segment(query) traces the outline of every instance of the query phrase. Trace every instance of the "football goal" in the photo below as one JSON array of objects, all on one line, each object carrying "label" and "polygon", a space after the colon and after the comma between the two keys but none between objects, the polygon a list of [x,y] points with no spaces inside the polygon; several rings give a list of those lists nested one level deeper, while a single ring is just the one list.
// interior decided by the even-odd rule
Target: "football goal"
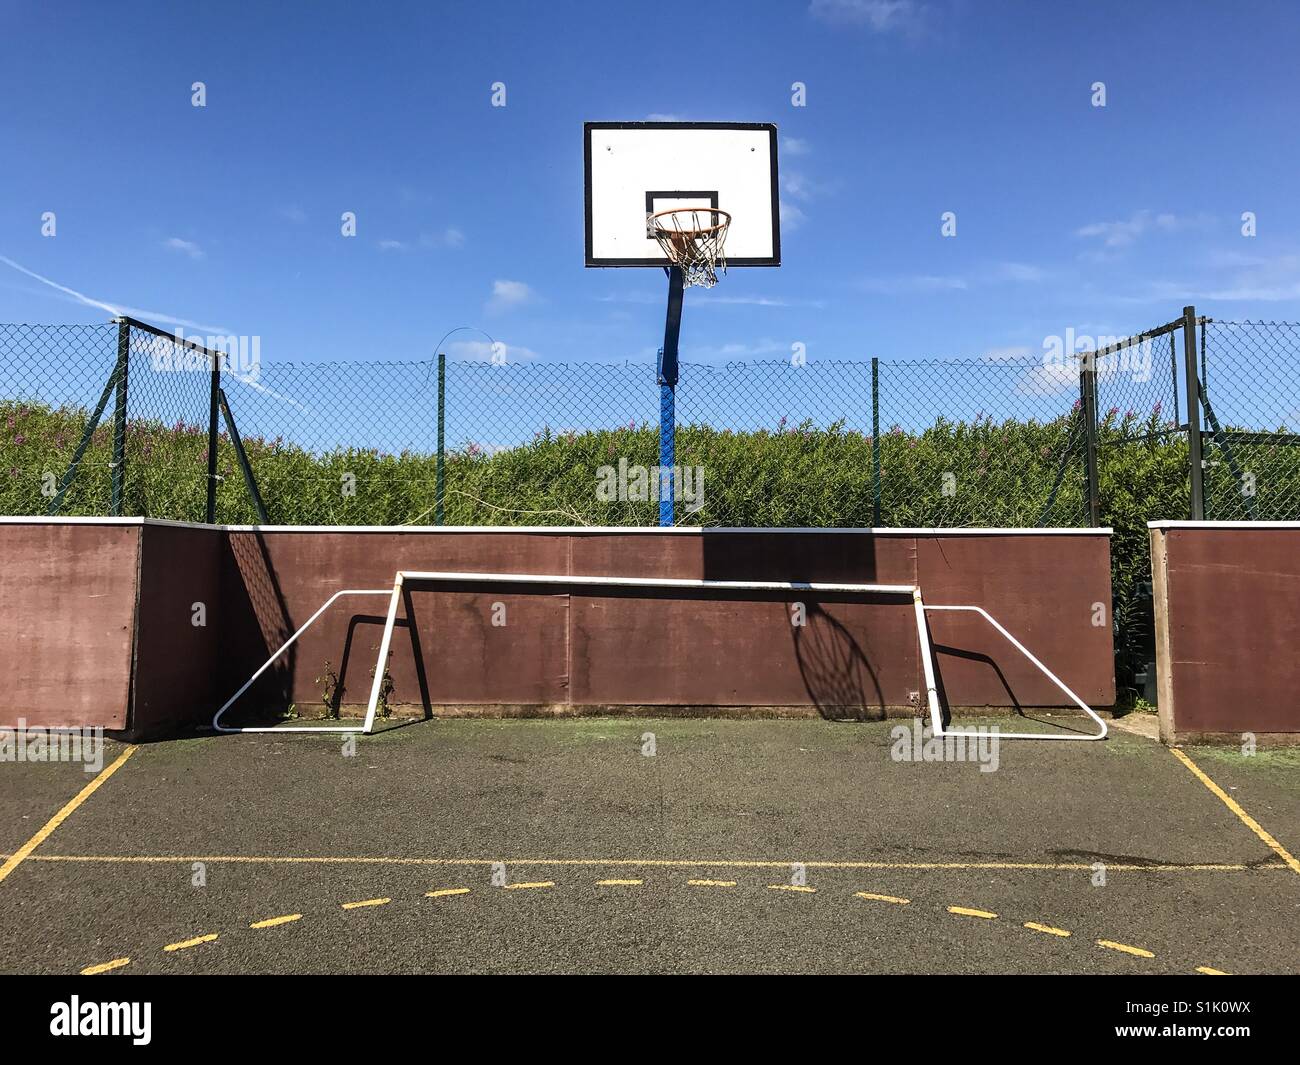
[{"label": "football goal", "polygon": [[[918,586],[889,584],[753,581],[603,576],[419,571],[398,571],[391,589],[345,589],[335,592],[215,713],[211,727],[222,733],[308,732],[339,733],[372,733],[399,607],[405,586],[419,584],[441,584],[461,587],[503,585],[534,587],[540,590],[593,587],[663,589],[734,594],[748,591],[767,593],[795,592],[884,595],[912,601],[929,716],[933,736],[978,736],[982,733],[946,728],[937,686],[937,675],[926,615],[934,611],[968,612],[980,615],[1096,724],[1097,732],[997,733],[1003,739],[1088,741],[1104,739],[1108,733],[1104,720],[984,608],[972,604],[944,605],[925,604]],[[220,721],[231,707],[336,601],[347,596],[390,596],[364,722],[360,725],[316,726],[224,726]]]}]

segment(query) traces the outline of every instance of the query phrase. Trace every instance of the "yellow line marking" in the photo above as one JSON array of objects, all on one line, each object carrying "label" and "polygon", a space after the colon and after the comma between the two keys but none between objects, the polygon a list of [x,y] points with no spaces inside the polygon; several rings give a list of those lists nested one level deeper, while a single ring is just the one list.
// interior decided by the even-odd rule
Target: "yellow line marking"
[{"label": "yellow line marking", "polygon": [[854,897],[875,901],[879,901],[901,905],[906,905],[910,903],[910,899],[886,895],[867,892],[856,892]]},{"label": "yellow line marking", "polygon": [[163,948],[165,952],[172,952],[189,948],[209,942],[215,941],[218,937],[218,933],[211,933],[167,945]]},{"label": "yellow line marking", "polygon": [[690,886],[703,887],[733,887],[737,886],[737,882],[706,879],[688,879],[686,883]]},{"label": "yellow line marking", "polygon": [[250,929],[261,929],[273,927],[297,921],[301,919],[303,915],[299,913],[281,916],[263,920],[250,924]]},{"label": "yellow line marking", "polygon": [[425,893],[425,897],[435,898],[459,895],[471,892],[471,889],[467,887],[460,887],[456,888],[449,888],[439,889]]},{"label": "yellow line marking", "polygon": [[1154,958],[1155,954],[1142,948],[1136,947],[1107,940],[1096,940],[1098,946],[1139,957],[1146,958]]},{"label": "yellow line marking", "polygon": [[1291,870],[1300,875],[1300,861],[1293,856],[1234,800],[1207,775],[1182,751],[1176,748],[1170,748],[1171,752],[1261,840],[1282,859]]},{"label": "yellow line marking", "polygon": [[990,911],[957,906],[950,906],[946,909],[952,914],[957,915],[975,917],[985,919],[995,919],[999,915]]},{"label": "yellow line marking", "polygon": [[1224,976],[1229,975],[1228,973],[1208,966],[1200,966],[1196,968],[1196,972],[1207,975]]},{"label": "yellow line marking", "polygon": [[349,910],[358,908],[379,906],[391,903],[392,899],[386,897],[344,903],[340,905],[342,909]]},{"label": "yellow line marking", "polygon": [[605,879],[596,882],[596,886],[638,886],[643,885],[644,881],[640,879]]},{"label": "yellow line marking", "polygon": [[773,885],[768,885],[769,890],[783,891],[801,893],[816,893],[816,888],[809,886],[801,885],[775,884]]},{"label": "yellow line marking", "polygon": [[0,868],[0,883],[6,878],[79,807],[128,760],[138,748],[132,744],[115,761],[105,768],[72,799],[66,804],[34,835],[5,861]]},{"label": "yellow line marking", "polygon": [[534,889],[539,889],[550,888],[554,886],[554,882],[550,881],[543,881],[541,882],[524,882],[502,885],[507,890]]},{"label": "yellow line marking", "polygon": [[[354,864],[406,866],[492,866],[503,859],[472,858],[315,856],[183,855],[47,855],[35,854],[28,861],[124,864],[206,863],[339,865]],[[1064,872],[1093,871],[1093,863],[975,862],[925,862],[811,861],[797,860],[807,868],[853,870],[908,870],[931,871],[996,870]],[[508,864],[525,866],[686,868],[789,869],[794,861],[693,859],[586,859],[517,858],[506,860]],[[1265,870],[1286,870],[1288,866],[1280,862],[1268,862],[1252,865],[1243,863],[1165,864],[1107,864],[1107,872],[1251,872]]]},{"label": "yellow line marking", "polygon": [[1024,927],[1028,929],[1043,933],[1060,937],[1069,937],[1073,934],[1070,931],[1047,925],[1036,922],[1025,922]]},{"label": "yellow line marking", "polygon": [[106,963],[91,966],[81,970],[80,975],[87,976],[101,974],[124,966],[130,963],[130,957],[122,957]]}]

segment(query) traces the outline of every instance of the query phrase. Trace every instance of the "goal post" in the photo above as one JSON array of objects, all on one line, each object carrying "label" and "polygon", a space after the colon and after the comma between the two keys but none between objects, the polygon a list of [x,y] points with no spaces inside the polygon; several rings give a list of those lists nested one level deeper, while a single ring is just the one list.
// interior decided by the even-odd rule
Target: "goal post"
[{"label": "goal post", "polygon": [[[399,570],[390,589],[345,589],[334,593],[219,709],[213,719],[213,728],[221,732],[303,732],[372,733],[399,608],[407,584],[494,585],[520,585],[541,588],[583,588],[670,589],[725,593],[748,592],[800,592],[897,596],[912,600],[930,721],[934,736],[974,736],[980,733],[945,728],[937,686],[937,674],[926,616],[929,611],[960,611],[978,613],[1098,725],[1097,733],[997,733],[1003,739],[1090,741],[1104,739],[1108,733],[1104,720],[984,608],[974,604],[934,605],[924,603],[921,590],[917,585],[840,582],[748,581],[677,578]],[[339,598],[353,595],[390,596],[364,722],[359,726],[262,726],[238,728],[220,725],[220,719],[240,696]]]}]

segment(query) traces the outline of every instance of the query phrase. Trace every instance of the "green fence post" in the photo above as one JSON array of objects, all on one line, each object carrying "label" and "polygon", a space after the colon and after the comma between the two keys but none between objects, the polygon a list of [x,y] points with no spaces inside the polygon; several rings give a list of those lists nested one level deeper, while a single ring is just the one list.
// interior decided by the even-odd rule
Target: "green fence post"
[{"label": "green fence post", "polygon": [[1202,427],[1200,412],[1200,396],[1196,336],[1197,321],[1194,306],[1186,306],[1184,310],[1183,323],[1186,393],[1190,475],[1191,521],[1205,520],[1203,477],[1204,473]]},{"label": "green fence post", "polygon": [[443,525],[445,520],[445,354],[440,352],[438,356],[437,391],[437,438],[435,500],[435,524]]},{"label": "green fence post", "polygon": [[1086,502],[1085,519],[1088,525],[1095,528],[1101,526],[1098,466],[1098,424],[1095,352],[1090,351],[1082,357],[1080,373],[1081,415],[1083,422],[1085,447],[1084,454],[1085,466]]},{"label": "green fence post", "polygon": [[206,501],[206,524],[216,524],[216,509],[218,457],[218,422],[221,393],[220,378],[220,361],[217,352],[211,352],[209,356],[211,364],[210,377],[210,409],[209,414]]},{"label": "green fence post", "polygon": [[226,396],[223,389],[218,389],[218,403],[225,420],[233,449],[240,467],[251,502],[259,524],[266,525],[270,523],[256,480],[245,450]]},{"label": "green fence post", "polygon": [[872,399],[872,451],[873,473],[873,514],[872,521],[873,527],[881,527],[881,460],[879,414],[879,384],[878,357],[871,358]]},{"label": "green fence post", "polygon": [[122,516],[125,479],[125,452],[128,394],[128,377],[130,325],[127,321],[118,321],[118,347],[117,354],[111,470],[111,487],[110,512],[112,516]]}]

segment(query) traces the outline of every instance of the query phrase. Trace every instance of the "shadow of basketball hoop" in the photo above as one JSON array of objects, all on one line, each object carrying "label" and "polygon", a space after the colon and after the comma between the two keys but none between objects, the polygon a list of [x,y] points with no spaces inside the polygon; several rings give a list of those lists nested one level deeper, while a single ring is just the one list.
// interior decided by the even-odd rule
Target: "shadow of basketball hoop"
[{"label": "shadow of basketball hoop", "polygon": [[846,627],[824,611],[819,603],[807,603],[805,625],[792,627],[795,654],[806,690],[822,717],[828,720],[882,720],[886,713],[883,695],[876,673],[860,643]]}]

